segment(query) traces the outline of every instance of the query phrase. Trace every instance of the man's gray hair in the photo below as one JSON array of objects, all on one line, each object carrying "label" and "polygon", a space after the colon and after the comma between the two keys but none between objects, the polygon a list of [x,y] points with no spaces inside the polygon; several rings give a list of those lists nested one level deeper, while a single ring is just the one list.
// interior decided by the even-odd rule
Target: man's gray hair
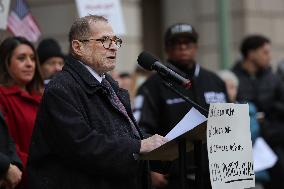
[{"label": "man's gray hair", "polygon": [[70,29],[69,36],[69,41],[71,50],[72,42],[74,40],[79,40],[86,39],[90,37],[91,37],[92,33],[91,34],[90,24],[96,22],[100,21],[103,22],[107,22],[108,24],[108,20],[105,17],[96,15],[87,15],[89,16],[82,17],[75,20]]}]

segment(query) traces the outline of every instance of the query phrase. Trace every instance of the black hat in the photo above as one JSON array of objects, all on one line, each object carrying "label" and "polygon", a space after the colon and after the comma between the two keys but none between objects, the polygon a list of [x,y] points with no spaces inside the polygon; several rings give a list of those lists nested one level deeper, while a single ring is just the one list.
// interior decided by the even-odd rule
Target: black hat
[{"label": "black hat", "polygon": [[41,41],[38,46],[37,51],[39,58],[40,64],[42,64],[48,59],[52,57],[60,57],[64,59],[65,55],[63,54],[59,45],[58,42],[53,39],[49,38]]},{"label": "black hat", "polygon": [[176,39],[181,37],[188,38],[193,42],[196,43],[198,42],[198,35],[196,31],[193,27],[193,26],[189,24],[179,23],[174,25],[173,25],[168,28],[165,34],[165,45],[167,46]]}]

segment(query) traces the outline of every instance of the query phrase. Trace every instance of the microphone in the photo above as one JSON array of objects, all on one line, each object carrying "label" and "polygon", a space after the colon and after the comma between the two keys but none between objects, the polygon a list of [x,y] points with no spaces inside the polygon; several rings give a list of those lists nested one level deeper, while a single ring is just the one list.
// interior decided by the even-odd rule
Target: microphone
[{"label": "microphone", "polygon": [[191,86],[191,81],[183,77],[166,66],[159,62],[159,60],[149,53],[145,51],[143,51],[138,57],[137,61],[140,66],[147,70],[154,70],[161,74],[163,78],[167,79],[172,80],[178,84],[182,85],[183,86],[186,88],[190,88]]}]

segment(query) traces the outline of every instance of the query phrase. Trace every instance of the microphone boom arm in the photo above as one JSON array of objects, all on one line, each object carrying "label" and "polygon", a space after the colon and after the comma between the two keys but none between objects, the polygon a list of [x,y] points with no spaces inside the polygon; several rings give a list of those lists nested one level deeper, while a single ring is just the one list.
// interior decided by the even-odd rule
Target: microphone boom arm
[{"label": "microphone boom arm", "polygon": [[208,110],[195,102],[189,98],[184,95],[172,86],[174,85],[165,79],[166,78],[160,77],[164,79],[164,80],[163,84],[172,91],[179,96],[184,99],[187,103],[196,108],[199,110],[200,110],[204,113],[205,113],[206,118],[207,117],[209,112]]}]

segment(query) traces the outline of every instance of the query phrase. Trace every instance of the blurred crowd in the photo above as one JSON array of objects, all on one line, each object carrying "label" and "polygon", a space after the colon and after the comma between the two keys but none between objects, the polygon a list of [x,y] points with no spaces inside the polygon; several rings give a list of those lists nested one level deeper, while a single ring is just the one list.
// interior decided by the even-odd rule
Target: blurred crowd
[{"label": "blurred crowd", "polygon": [[[196,62],[196,56],[198,49],[198,33],[190,24],[177,24],[169,28],[165,35],[165,46],[167,57],[166,65],[192,81],[192,88],[184,90],[177,86],[184,94],[208,109],[209,103],[220,102],[249,103],[251,121],[250,125],[253,145],[258,137],[264,138],[276,155],[278,159],[274,166],[256,173],[257,187],[268,189],[284,188],[284,62],[279,62],[276,72],[271,67],[271,42],[268,36],[252,35],[246,36],[240,44],[241,59],[236,60],[231,69],[218,71],[214,73],[202,67],[202,62]],[[50,38],[41,40],[37,47],[23,37],[9,37],[1,41],[0,48],[0,168],[0,188],[11,188],[20,187],[25,188],[25,169],[27,164],[31,139],[37,112],[46,85],[62,70],[67,54],[63,53],[57,41]],[[133,73],[112,71],[110,75],[118,82],[119,86],[129,92],[134,115],[139,125],[147,135],[159,134],[164,136],[184,115],[191,108],[172,93],[165,90],[156,74],[137,67]],[[172,170],[166,174],[151,171],[152,188],[175,188],[177,182],[176,167],[172,165]],[[208,181],[209,177],[205,169],[204,178],[205,188],[210,188]],[[188,170],[190,176],[193,170]]]}]

